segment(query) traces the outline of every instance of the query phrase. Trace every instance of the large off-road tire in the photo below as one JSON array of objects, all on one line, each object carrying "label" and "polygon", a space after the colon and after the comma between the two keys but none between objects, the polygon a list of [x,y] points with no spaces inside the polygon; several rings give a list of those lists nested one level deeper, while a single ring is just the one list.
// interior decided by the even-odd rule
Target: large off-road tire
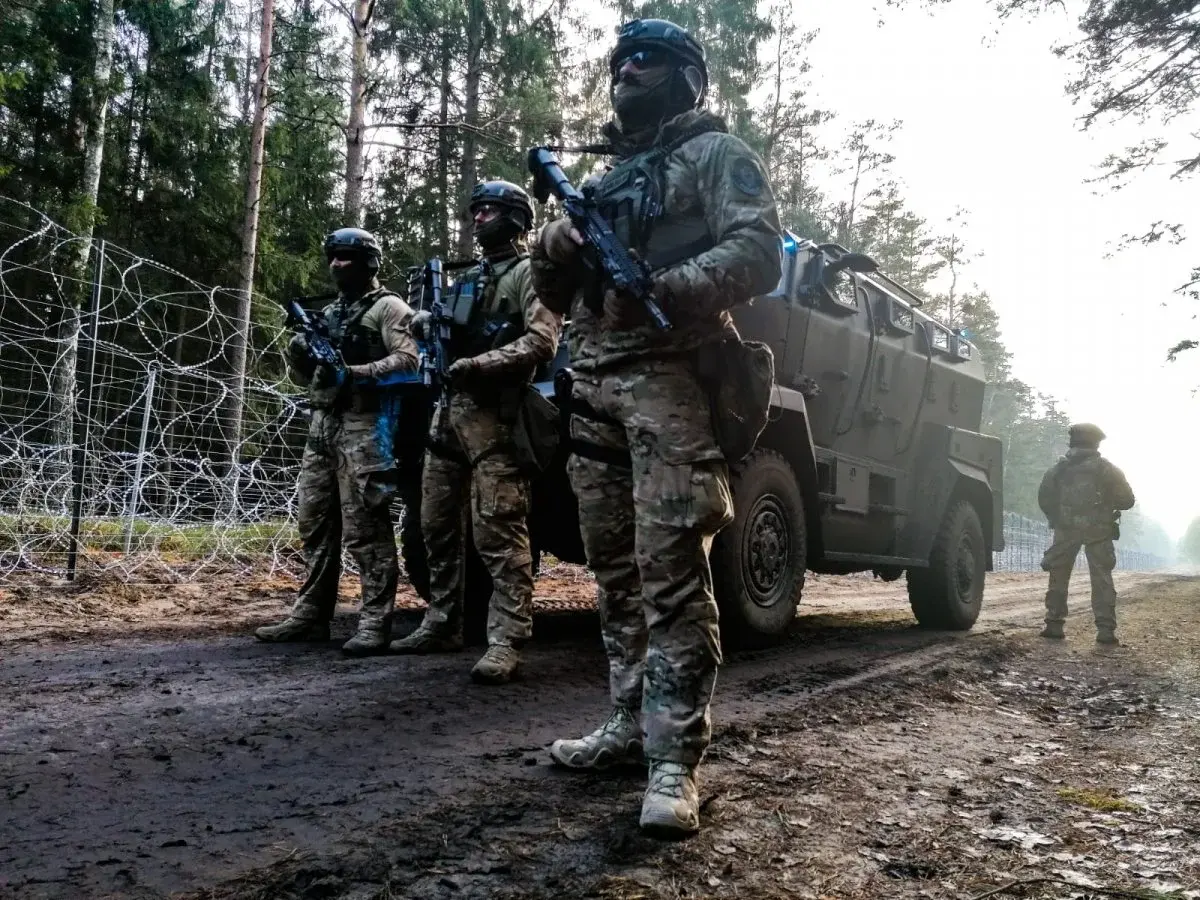
[{"label": "large off-road tire", "polygon": [[796,475],[783,457],[772,451],[759,449],[730,471],[736,519],[716,536],[711,555],[715,592],[720,609],[722,641],[729,646],[760,646],[783,634],[794,620],[805,578],[807,550],[804,503]]},{"label": "large off-road tire", "polygon": [[[474,548],[468,527],[467,539],[468,543],[464,595],[464,639],[469,645],[478,646],[486,643],[487,618],[492,590],[492,579],[483,562]],[[406,507],[401,529],[401,552],[405,572],[416,593],[428,603],[430,595],[430,575],[426,550],[420,526],[420,501],[418,492]]]},{"label": "large off-road tire", "polygon": [[920,626],[932,629],[970,630],[981,611],[985,578],[987,549],[980,519],[973,505],[968,500],[958,500],[951,504],[935,537],[927,568],[910,568],[907,573],[907,584],[911,607]]}]

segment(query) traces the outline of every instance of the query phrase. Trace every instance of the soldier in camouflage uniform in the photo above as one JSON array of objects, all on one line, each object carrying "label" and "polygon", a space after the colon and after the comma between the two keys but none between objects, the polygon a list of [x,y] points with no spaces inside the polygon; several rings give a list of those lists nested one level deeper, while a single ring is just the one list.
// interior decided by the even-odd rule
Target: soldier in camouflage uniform
[{"label": "soldier in camouflage uniform", "polygon": [[1068,610],[1067,597],[1070,576],[1081,546],[1085,552],[1091,579],[1091,600],[1097,634],[1096,643],[1116,645],[1116,595],[1112,575],[1116,562],[1114,543],[1120,511],[1132,508],[1136,499],[1122,471],[1100,455],[1099,446],[1105,435],[1099,427],[1085,423],[1070,426],[1068,453],[1046,473],[1039,488],[1038,503],[1054,531],[1053,542],[1043,557],[1042,568],[1049,573],[1044,638],[1062,639]]},{"label": "soldier in camouflage uniform", "polygon": [[700,109],[708,81],[703,49],[684,29],[663,20],[636,20],[623,26],[610,60],[614,121],[604,130],[617,159],[590,187],[613,232],[651,268],[658,301],[673,327],[659,331],[636,299],[607,289],[600,314],[587,295],[598,287],[581,253],[581,236],[562,218],[545,227],[532,254],[534,285],[543,301],[556,310],[571,311],[569,338],[575,378],[572,400],[570,478],[580,504],[580,522],[588,561],[597,578],[603,640],[608,655],[613,713],[598,729],[580,739],[554,741],[549,753],[558,764],[583,770],[645,759],[650,771],[640,821],[645,830],[669,836],[694,833],[700,827],[696,773],[711,737],[710,702],[722,653],[708,554],[713,537],[733,516],[727,465],[714,437],[708,399],[697,378],[694,353],[703,345],[736,335],[729,309],[773,288],[780,278],[779,221],[761,160],[714,115]]},{"label": "soldier in camouflage uniform", "polygon": [[382,259],[379,244],[371,234],[358,228],[342,228],[327,236],[324,247],[339,296],[321,312],[345,367],[334,371],[313,361],[303,333],[295,335],[286,349],[290,372],[295,382],[308,385],[312,414],[298,483],[299,505],[298,525],[306,564],[306,578],[289,617],[280,624],[258,628],[257,639],[270,642],[327,641],[339,587],[343,539],[360,572],[362,601],[357,633],[341,648],[349,656],[363,656],[386,651],[399,572],[390,505],[396,489],[393,444],[398,406],[397,390],[379,385],[386,376],[417,371],[418,348],[410,332],[411,308],[398,296],[381,287],[376,276]]},{"label": "soldier in camouflage uniform", "polygon": [[[511,681],[520,663],[520,648],[531,637],[533,580],[531,549],[527,522],[530,500],[529,473],[520,466],[514,452],[513,427],[520,404],[538,364],[554,359],[561,331],[561,317],[544,306],[534,294],[522,242],[532,223],[532,208],[526,191],[506,181],[489,181],[475,187],[470,202],[475,238],[483,253],[482,263],[457,280],[453,292],[472,291],[477,300],[466,326],[452,329],[448,390],[434,415],[422,477],[422,523],[430,569],[430,604],[422,623],[412,634],[391,644],[393,653],[453,652],[462,649],[465,576],[465,539],[468,510],[475,547],[494,580],[487,628],[488,650],[471,671],[474,681],[495,684]],[[418,315],[416,329],[428,329],[427,311]]]}]

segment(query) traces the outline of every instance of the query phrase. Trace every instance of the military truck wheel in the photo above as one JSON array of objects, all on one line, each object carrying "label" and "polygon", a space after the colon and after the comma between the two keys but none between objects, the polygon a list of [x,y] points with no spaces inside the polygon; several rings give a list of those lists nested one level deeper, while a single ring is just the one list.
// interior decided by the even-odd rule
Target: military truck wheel
[{"label": "military truck wheel", "polygon": [[784,633],[793,620],[803,587],[806,569],[806,534],[803,496],[792,468],[778,453],[760,449],[731,471],[736,519],[715,538],[711,555],[716,596],[720,608],[722,640],[729,645],[759,646]]},{"label": "military truck wheel", "polygon": [[973,626],[981,610],[985,575],[987,550],[979,517],[973,505],[967,500],[959,500],[948,510],[934,541],[928,568],[910,568],[906,574],[910,603],[919,624],[927,629],[968,630]]}]

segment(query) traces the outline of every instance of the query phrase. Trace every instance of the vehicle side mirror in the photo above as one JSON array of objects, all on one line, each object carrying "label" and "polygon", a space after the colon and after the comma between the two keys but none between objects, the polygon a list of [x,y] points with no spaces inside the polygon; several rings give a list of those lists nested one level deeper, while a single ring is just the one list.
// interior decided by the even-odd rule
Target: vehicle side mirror
[{"label": "vehicle side mirror", "polygon": [[831,285],[837,273],[846,270],[859,273],[869,273],[877,271],[879,267],[877,262],[865,254],[857,253],[848,253],[831,262],[826,264],[823,270],[823,275],[826,285]]}]

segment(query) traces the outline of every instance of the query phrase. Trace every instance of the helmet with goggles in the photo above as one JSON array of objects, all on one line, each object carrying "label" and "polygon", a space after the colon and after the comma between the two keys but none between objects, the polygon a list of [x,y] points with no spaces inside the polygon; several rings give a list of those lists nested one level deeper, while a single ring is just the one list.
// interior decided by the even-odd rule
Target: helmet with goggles
[{"label": "helmet with goggles", "polygon": [[327,261],[331,261],[335,258],[360,258],[364,260],[368,269],[376,271],[381,267],[382,253],[380,244],[373,234],[363,229],[351,227],[336,229],[326,237],[323,246]]},{"label": "helmet with goggles", "polygon": [[704,48],[682,27],[663,19],[637,19],[624,24],[619,31],[617,43],[609,57],[610,76],[615,83],[623,67],[630,62],[640,70],[665,64],[678,66],[682,69],[694,68],[699,77],[699,87],[694,92],[697,106],[702,102],[708,83],[708,76]]},{"label": "helmet with goggles", "polygon": [[478,183],[471,192],[468,209],[473,213],[481,206],[489,204],[499,207],[502,212],[520,214],[512,217],[515,224],[519,224],[523,232],[532,227],[533,217],[533,210],[528,193],[518,185],[504,180],[492,180]]}]

